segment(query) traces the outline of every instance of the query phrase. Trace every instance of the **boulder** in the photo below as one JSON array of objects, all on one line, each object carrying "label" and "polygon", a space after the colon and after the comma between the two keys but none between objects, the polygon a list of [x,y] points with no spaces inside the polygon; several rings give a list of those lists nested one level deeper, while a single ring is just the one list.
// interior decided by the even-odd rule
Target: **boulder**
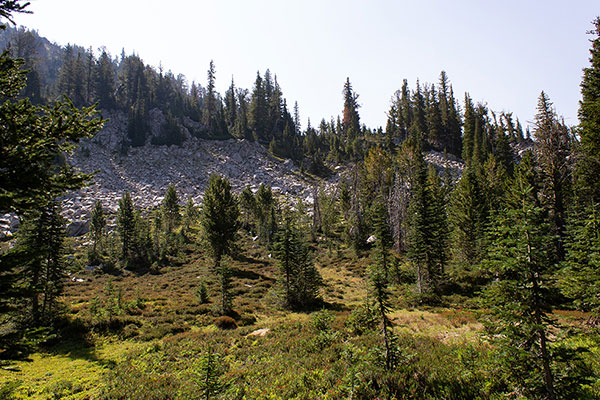
[{"label": "boulder", "polygon": [[70,223],[67,227],[67,232],[68,236],[72,237],[76,236],[80,236],[84,235],[89,232],[89,225],[88,221],[78,220]]}]

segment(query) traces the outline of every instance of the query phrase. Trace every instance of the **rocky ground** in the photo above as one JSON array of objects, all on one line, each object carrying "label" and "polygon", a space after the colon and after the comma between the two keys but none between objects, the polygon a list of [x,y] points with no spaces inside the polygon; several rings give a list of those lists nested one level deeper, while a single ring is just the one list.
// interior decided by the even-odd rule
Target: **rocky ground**
[{"label": "rocky ground", "polygon": [[[83,144],[71,157],[70,161],[83,172],[96,172],[91,185],[75,192],[69,193],[63,200],[64,215],[68,222],[68,233],[73,236],[87,233],[89,213],[97,200],[101,201],[104,208],[109,214],[116,212],[119,200],[125,191],[129,191],[137,208],[148,210],[160,204],[170,183],[175,185],[182,204],[191,198],[199,205],[209,177],[213,172],[227,177],[235,191],[240,192],[247,184],[255,191],[261,183],[271,186],[274,192],[290,197],[301,198],[311,204],[315,185],[330,185],[339,180],[347,168],[340,166],[332,168],[334,174],[325,181],[318,181],[313,177],[301,173],[291,160],[281,160],[273,156],[261,145],[255,142],[233,139],[220,141],[192,138],[184,125],[183,130],[187,139],[182,146],[146,146],[129,149],[126,155],[120,153],[119,148],[127,123],[124,115],[103,115],[108,120],[104,128],[91,140]],[[441,172],[447,167],[457,180],[464,166],[461,160],[435,152],[428,152],[425,158]],[[14,233],[20,223],[15,215],[0,215],[0,238]],[[151,113],[154,121],[150,121],[151,128],[160,125],[162,116],[157,113]]]},{"label": "rocky ground", "polygon": [[257,143],[235,139],[220,141],[201,140],[193,138],[185,142],[183,146],[147,146],[130,149],[127,155],[121,156],[102,146],[92,142],[82,151],[77,151],[72,158],[72,163],[85,172],[96,172],[92,185],[70,194],[62,201],[65,215],[69,221],[80,223],[72,225],[71,234],[79,233],[80,225],[85,223],[94,204],[98,199],[109,213],[116,212],[119,200],[125,191],[130,191],[135,206],[142,209],[150,209],[160,204],[169,185],[173,183],[183,204],[191,197],[196,204],[200,204],[206,185],[211,174],[215,173],[227,177],[232,185],[234,191],[239,192],[248,185],[255,191],[261,183],[272,187],[275,193],[312,200],[311,195],[314,179],[300,173],[291,160],[279,160],[269,154],[264,147]]}]

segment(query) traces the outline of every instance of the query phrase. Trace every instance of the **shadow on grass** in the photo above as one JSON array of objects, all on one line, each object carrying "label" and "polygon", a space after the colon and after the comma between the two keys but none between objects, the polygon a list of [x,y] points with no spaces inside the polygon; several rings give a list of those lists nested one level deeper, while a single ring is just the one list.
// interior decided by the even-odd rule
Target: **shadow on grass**
[{"label": "shadow on grass", "polygon": [[58,320],[54,326],[47,326],[35,328],[30,328],[20,331],[16,331],[9,335],[3,335],[0,347],[0,366],[9,365],[16,361],[23,361],[28,362],[32,361],[30,357],[33,353],[43,353],[51,355],[62,355],[67,356],[72,359],[83,359],[97,362],[101,362],[96,355],[94,344],[89,340],[87,328],[77,321]]},{"label": "shadow on grass", "polygon": [[66,356],[72,359],[81,359],[98,362],[99,360],[96,354],[94,343],[90,340],[88,328],[79,320],[69,320],[65,318],[58,323],[56,329],[57,332],[55,336],[44,344],[41,349],[45,352],[52,355],[61,355]]},{"label": "shadow on grass", "polygon": [[238,253],[233,256],[233,259],[236,261],[251,264],[258,264],[262,265],[266,267],[269,263],[266,261],[251,257],[247,255],[242,253]]},{"label": "shadow on grass", "polygon": [[265,275],[253,271],[243,270],[238,268],[232,267],[234,268],[230,268],[231,273],[233,277],[244,279],[259,280],[261,279],[267,281],[271,282],[275,282],[275,279]]}]

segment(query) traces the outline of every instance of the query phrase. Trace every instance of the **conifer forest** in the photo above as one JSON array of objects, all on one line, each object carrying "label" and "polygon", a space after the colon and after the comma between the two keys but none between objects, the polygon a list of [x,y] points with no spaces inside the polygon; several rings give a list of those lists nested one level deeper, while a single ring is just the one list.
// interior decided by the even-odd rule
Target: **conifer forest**
[{"label": "conifer forest", "polygon": [[[404,80],[402,87],[392,88],[385,127],[367,127],[361,120],[361,104],[350,77],[339,76],[339,116],[302,127],[300,104],[288,102],[273,70],[258,71],[252,88],[241,88],[233,78],[225,93],[217,92],[218,64],[205,65],[206,81],[188,83],[185,76],[145,64],[140,55],[52,43],[40,32],[15,25],[15,16],[36,11],[36,2],[0,0],[0,399],[579,399],[600,399],[600,17],[589,17],[589,64],[583,65],[578,120],[568,126],[546,91],[539,93],[534,120],[526,123],[509,111],[498,112],[467,94],[454,92],[450,76],[442,70],[436,83]],[[103,172],[81,168],[76,160],[93,160],[101,149],[117,167],[154,149],[195,148],[189,143],[232,143],[278,165],[285,165],[303,186],[296,194],[282,190],[277,178],[241,185],[216,167],[205,170],[206,180],[192,188],[175,179],[148,203],[129,190],[114,189],[118,196],[113,203],[98,197],[82,212],[82,232],[72,230],[74,195],[95,183],[99,191],[113,189],[94,180]],[[110,145],[102,134],[113,121],[122,121]],[[214,157],[232,158],[225,150]]]}]

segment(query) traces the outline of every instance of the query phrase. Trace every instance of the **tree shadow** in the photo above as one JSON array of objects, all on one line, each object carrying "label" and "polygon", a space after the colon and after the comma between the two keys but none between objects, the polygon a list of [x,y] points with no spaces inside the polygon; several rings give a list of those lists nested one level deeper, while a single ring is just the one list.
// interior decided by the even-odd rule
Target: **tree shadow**
[{"label": "tree shadow", "polygon": [[270,277],[253,271],[243,270],[242,270],[238,268],[230,268],[231,274],[234,277],[242,279],[259,280],[263,280],[271,282],[275,282],[275,279]]},{"label": "tree shadow", "polygon": [[243,262],[250,264],[259,264],[264,266],[268,266],[268,262],[245,255],[247,254],[243,254],[239,253],[241,254],[237,254],[232,258],[236,261]]}]

